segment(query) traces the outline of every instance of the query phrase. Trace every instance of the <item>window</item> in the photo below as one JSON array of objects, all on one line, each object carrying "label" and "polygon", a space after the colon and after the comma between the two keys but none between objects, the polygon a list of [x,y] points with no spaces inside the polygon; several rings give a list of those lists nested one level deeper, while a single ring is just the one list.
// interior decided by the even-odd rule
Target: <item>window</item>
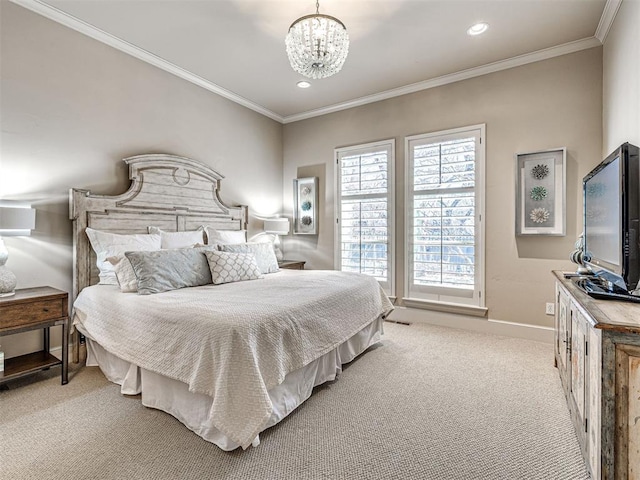
[{"label": "window", "polygon": [[484,228],[482,223],[484,203],[484,125],[408,137],[405,146],[407,176],[406,199],[406,222],[407,228],[406,247],[407,257],[405,303],[428,301],[455,303],[483,307],[484,268],[483,247]]},{"label": "window", "polygon": [[369,144],[336,149],[337,200],[336,205],[336,269],[348,272],[357,272],[375,277],[389,295],[393,295],[393,243],[394,233],[393,210],[393,176],[395,140],[388,140]]}]

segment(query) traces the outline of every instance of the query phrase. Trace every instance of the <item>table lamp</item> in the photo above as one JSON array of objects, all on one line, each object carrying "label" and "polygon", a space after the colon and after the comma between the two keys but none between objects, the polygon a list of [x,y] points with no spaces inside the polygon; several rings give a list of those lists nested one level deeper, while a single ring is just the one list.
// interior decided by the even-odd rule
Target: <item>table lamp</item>
[{"label": "table lamp", "polygon": [[280,242],[279,235],[288,235],[290,227],[290,223],[288,219],[284,218],[276,218],[274,219],[270,219],[264,220],[264,229],[265,233],[274,235],[274,240],[273,244],[276,257],[279,261],[283,260],[283,253],[280,247]]},{"label": "table lamp", "polygon": [[0,206],[0,297],[4,297],[14,295],[17,281],[15,275],[5,265],[8,258],[8,252],[1,237],[12,236],[29,236],[33,228],[35,228],[35,209],[28,207],[14,207]]}]

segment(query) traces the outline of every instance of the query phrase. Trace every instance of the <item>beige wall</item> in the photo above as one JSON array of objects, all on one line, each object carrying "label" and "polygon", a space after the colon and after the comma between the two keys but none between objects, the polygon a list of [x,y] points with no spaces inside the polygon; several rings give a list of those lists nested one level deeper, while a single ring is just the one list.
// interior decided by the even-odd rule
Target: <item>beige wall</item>
[{"label": "beige wall", "polygon": [[[544,315],[545,303],[554,301],[554,284],[550,271],[554,269],[575,269],[567,259],[581,228],[581,179],[602,155],[602,48],[596,48],[576,53],[295,123],[284,125],[284,211],[292,211],[292,179],[298,176],[320,176],[320,233],[317,238],[285,237],[285,256],[307,260],[311,268],[332,268],[334,260],[334,148],[389,138],[396,138],[396,292],[399,297],[403,296],[404,212],[404,136],[482,123],[486,123],[486,305],[492,319],[546,326],[552,325],[552,317]],[[514,154],[559,147],[567,147],[567,236],[521,238],[514,235],[515,162]]]},{"label": "beige wall", "polygon": [[[227,177],[222,181],[221,196],[228,203],[249,205],[251,231],[261,230],[262,222],[251,215],[277,213],[282,209],[282,126],[276,122],[9,2],[1,1],[1,89],[2,137],[0,163],[0,199],[19,199],[31,202],[37,209],[36,229],[30,238],[5,238],[10,257],[7,266],[17,275],[19,287],[50,285],[70,292],[72,283],[72,250],[71,227],[68,217],[68,188],[89,188],[93,193],[114,194],[123,192],[128,186],[127,172],[121,159],[132,155],[158,152],[182,155],[203,161]],[[38,348],[40,333],[25,334],[0,338],[3,349],[8,357]]]},{"label": "beige wall", "polygon": [[606,156],[622,143],[627,142],[640,146],[640,60],[640,0],[623,0],[610,31],[604,43],[603,62],[603,150],[602,155]]},{"label": "beige wall", "polygon": [[[293,177],[320,176],[321,214],[319,237],[284,237],[285,256],[307,260],[310,268],[333,268],[334,179],[333,148],[395,137],[396,141],[397,216],[396,287],[399,297],[403,292],[404,192],[404,136],[481,123],[487,124],[487,198],[486,299],[490,318],[548,326],[552,318],[544,315],[544,303],[554,301],[550,269],[573,269],[566,259],[581,228],[580,178],[601,159],[601,152],[620,142],[613,139],[602,145],[602,50],[597,48],[284,126],[11,3],[1,1],[2,142],[0,146],[0,199],[26,200],[37,206],[37,226],[30,238],[6,238],[10,254],[8,265],[17,275],[20,288],[45,284],[71,291],[71,238],[66,194],[70,187],[88,188],[94,193],[115,194],[127,189],[127,173],[120,159],[131,155],[153,152],[173,153],[199,159],[226,176],[221,192],[225,202],[248,204],[252,215],[268,215],[282,210],[291,213]],[[516,238],[514,234],[514,153],[567,146],[567,236],[562,238]],[[617,20],[604,49],[625,58],[639,44],[630,23]],[[0,339],[7,357],[38,348],[39,335],[29,333]],[[638,111],[606,88],[605,124]],[[604,74],[617,81],[623,64],[611,55]],[[637,2],[626,1],[622,6],[637,16]],[[250,228],[255,234],[261,227],[261,221],[251,217]],[[626,86],[637,97],[640,89]]]}]

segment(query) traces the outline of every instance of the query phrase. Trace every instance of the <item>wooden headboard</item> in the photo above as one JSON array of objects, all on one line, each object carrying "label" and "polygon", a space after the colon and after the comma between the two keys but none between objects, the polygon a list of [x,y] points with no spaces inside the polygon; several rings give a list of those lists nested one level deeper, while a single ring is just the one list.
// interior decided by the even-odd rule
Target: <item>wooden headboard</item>
[{"label": "wooden headboard", "polygon": [[131,157],[123,160],[128,166],[131,183],[126,193],[117,196],[95,195],[86,190],[70,189],[70,217],[73,222],[73,249],[74,271],[73,294],[74,299],[84,287],[98,283],[98,273],[96,265],[96,256],[91,247],[85,231],[86,227],[108,232],[125,234],[147,233],[147,226],[156,226],[166,231],[182,231],[195,230],[202,225],[212,228],[228,230],[242,230],[247,228],[248,211],[246,206],[231,207],[224,204],[219,198],[220,180],[224,177],[199,161],[177,156],[162,154],[150,154]]}]

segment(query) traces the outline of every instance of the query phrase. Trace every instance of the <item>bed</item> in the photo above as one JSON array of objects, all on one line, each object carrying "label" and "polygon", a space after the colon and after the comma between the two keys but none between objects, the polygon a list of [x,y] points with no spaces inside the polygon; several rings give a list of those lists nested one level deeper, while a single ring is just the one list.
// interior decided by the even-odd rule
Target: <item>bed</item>
[{"label": "bed", "polygon": [[[178,156],[152,154],[126,158],[131,184],[125,194],[113,196],[94,195],[83,189],[70,190],[70,213],[73,224],[74,252],[74,327],[86,340],[86,365],[99,366],[109,380],[119,385],[124,395],[141,395],[142,404],[171,414],[198,435],[226,451],[259,445],[259,433],[281,421],[311,395],[313,387],[334,379],[345,365],[380,340],[384,320],[393,307],[375,279],[363,275],[332,271],[266,271],[253,254],[216,252],[228,247],[165,248],[160,251],[125,253],[136,269],[139,292],[124,290],[124,283],[106,284],[101,259],[87,236],[96,234],[149,238],[149,226],[163,233],[162,243],[173,235],[188,235],[203,229],[210,240],[217,235],[245,234],[248,215],[247,207],[229,207],[219,197],[221,175],[201,162]],[[159,259],[178,255],[207,260],[215,283],[216,268],[229,258],[249,261],[256,276],[250,281],[227,281],[217,284],[199,282],[188,288],[177,288],[145,295],[142,271],[133,259]],[[73,360],[79,361],[78,340],[74,342]],[[243,243],[240,248],[262,247]]]}]

